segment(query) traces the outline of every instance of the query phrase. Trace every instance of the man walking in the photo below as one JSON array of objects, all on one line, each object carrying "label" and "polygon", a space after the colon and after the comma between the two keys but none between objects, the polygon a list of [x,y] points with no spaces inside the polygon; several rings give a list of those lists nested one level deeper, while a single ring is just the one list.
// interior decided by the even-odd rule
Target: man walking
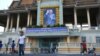
[{"label": "man walking", "polygon": [[25,43],[25,39],[24,32],[22,31],[20,31],[20,36],[18,41],[19,47],[19,56],[23,55],[24,56],[24,51]]},{"label": "man walking", "polygon": [[85,42],[84,40],[82,44],[81,42],[82,50],[82,55],[86,52],[87,54],[87,47]]}]

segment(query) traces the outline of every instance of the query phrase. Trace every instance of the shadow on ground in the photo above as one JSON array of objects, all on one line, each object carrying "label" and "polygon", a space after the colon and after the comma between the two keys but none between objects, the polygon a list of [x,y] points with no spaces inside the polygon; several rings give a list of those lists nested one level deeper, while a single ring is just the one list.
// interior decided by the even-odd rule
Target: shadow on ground
[{"label": "shadow on ground", "polygon": [[[26,54],[23,56],[95,56],[91,54],[87,55],[75,54]],[[0,54],[0,56],[18,56],[18,54]],[[96,56],[100,56],[100,55],[96,55]]]}]

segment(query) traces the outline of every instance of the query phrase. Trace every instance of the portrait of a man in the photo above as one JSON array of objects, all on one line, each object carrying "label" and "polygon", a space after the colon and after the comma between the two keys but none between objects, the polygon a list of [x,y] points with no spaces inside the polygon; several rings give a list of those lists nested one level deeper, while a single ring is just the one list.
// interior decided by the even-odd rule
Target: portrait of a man
[{"label": "portrait of a man", "polygon": [[54,24],[55,26],[56,20],[56,18],[55,9],[44,9],[44,25],[48,26],[47,25],[53,26]]}]

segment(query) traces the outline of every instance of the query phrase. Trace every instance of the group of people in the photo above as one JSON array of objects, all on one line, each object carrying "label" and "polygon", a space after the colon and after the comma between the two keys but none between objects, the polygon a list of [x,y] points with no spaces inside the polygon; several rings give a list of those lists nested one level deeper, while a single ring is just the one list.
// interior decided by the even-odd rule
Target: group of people
[{"label": "group of people", "polygon": [[[5,44],[6,49],[5,52],[6,54],[8,52],[8,48],[10,52],[14,52],[15,50],[15,42],[14,39],[10,45],[9,42]],[[3,44],[1,40],[0,41],[0,51],[2,51]]]},{"label": "group of people", "polygon": [[[17,47],[19,47],[19,51],[18,49],[19,52],[18,52],[15,50],[15,46],[16,46],[14,39],[10,45],[9,41],[6,45],[5,43],[6,51],[7,54],[8,49],[13,53],[17,52],[18,54],[19,53],[19,56],[20,56],[24,55],[25,43],[25,39],[24,32],[22,31],[20,31],[20,36],[18,40]],[[87,52],[87,45],[84,40],[81,44],[81,53],[84,54],[85,52],[88,53],[95,53],[95,48],[93,47],[89,49],[88,50]],[[0,52],[3,46],[1,39],[0,42]],[[10,47],[10,48],[7,47],[11,46]],[[52,51],[53,51],[53,50],[52,49]]]},{"label": "group of people", "polygon": [[82,55],[86,53],[90,54],[91,53],[95,55],[97,55],[95,53],[95,49],[91,44],[91,48],[87,48],[87,45],[85,41],[84,40],[81,44],[81,51]]},{"label": "group of people", "polygon": [[[3,53],[8,53],[8,51],[12,54],[17,53],[20,55],[18,56],[22,56],[23,55],[24,56],[24,51],[25,43],[25,39],[24,32],[22,31],[20,31],[20,36],[18,40],[18,42],[19,43],[15,44],[15,40],[11,40],[13,41],[7,43],[4,45],[6,48],[5,52]],[[0,51],[3,51],[1,50],[3,46],[1,39],[0,42]],[[18,52],[15,48],[15,46],[19,48]]]}]

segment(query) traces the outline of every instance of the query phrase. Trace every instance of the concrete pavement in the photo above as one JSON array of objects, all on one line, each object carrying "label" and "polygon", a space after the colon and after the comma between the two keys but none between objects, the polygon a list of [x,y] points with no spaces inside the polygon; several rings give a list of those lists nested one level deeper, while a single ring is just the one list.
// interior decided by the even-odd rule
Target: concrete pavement
[{"label": "concrete pavement", "polygon": [[[24,56],[82,56],[81,54],[26,54]],[[0,54],[0,56],[18,56],[18,54],[14,54],[12,55],[12,54]],[[92,54],[86,56],[93,56]],[[100,56],[100,55],[96,55],[96,56]],[[83,55],[84,56],[84,55]]]}]

